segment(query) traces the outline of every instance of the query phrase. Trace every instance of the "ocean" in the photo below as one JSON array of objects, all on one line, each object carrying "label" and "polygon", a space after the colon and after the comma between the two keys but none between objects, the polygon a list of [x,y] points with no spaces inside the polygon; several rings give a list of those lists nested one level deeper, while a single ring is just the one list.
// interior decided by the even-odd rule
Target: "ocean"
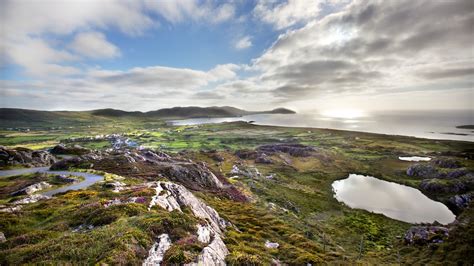
[{"label": "ocean", "polygon": [[372,112],[356,118],[348,118],[328,117],[316,112],[312,113],[290,114],[269,114],[251,115],[239,117],[219,118],[198,118],[169,121],[175,125],[191,125],[239,121],[245,121],[260,125],[268,125],[292,127],[300,127],[323,128],[367,132],[394,135],[412,136],[421,138],[436,139],[458,140],[474,142],[474,129],[467,129],[457,128],[457,126],[464,125],[474,125],[474,110],[435,110],[431,111],[408,111]]}]

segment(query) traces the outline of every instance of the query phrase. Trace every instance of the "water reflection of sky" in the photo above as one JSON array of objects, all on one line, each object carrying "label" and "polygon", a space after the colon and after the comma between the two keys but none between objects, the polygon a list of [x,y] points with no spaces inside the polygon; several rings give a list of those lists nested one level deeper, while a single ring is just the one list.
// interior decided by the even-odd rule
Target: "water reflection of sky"
[{"label": "water reflection of sky", "polygon": [[443,204],[432,200],[427,197],[418,190],[413,188],[398,184],[377,179],[373,177],[354,174],[351,174],[347,179],[335,181],[332,185],[337,200],[344,203],[352,208],[362,209],[377,213],[380,213],[394,219],[411,223],[433,222],[436,221],[445,224],[452,222],[455,218],[454,214]]}]

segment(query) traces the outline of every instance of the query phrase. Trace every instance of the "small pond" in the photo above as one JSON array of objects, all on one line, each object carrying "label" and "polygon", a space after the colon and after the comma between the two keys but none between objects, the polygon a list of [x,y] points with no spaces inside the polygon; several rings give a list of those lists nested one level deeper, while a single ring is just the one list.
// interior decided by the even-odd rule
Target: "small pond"
[{"label": "small pond", "polygon": [[58,193],[65,192],[71,190],[79,190],[90,186],[99,181],[103,180],[104,178],[103,176],[89,173],[82,172],[62,171],[53,171],[49,170],[49,167],[36,167],[32,168],[27,168],[7,170],[0,170],[0,176],[10,176],[26,174],[33,173],[38,173],[36,172],[44,173],[60,175],[66,175],[79,176],[84,178],[84,180],[76,183],[74,183],[41,193],[46,196],[52,196]]},{"label": "small pond", "polygon": [[373,177],[355,174],[350,174],[348,178],[341,180],[334,181],[332,186],[336,199],[341,202],[352,208],[362,209],[376,213],[384,214],[386,216],[398,220],[410,223],[433,223],[435,220],[442,224],[447,224],[455,221],[455,215],[442,203],[431,200],[417,189],[403,185],[378,179]]},{"label": "small pond", "polygon": [[406,161],[418,162],[423,161],[429,161],[432,159],[429,157],[411,156],[407,156],[409,157],[399,157],[398,156],[399,160]]}]

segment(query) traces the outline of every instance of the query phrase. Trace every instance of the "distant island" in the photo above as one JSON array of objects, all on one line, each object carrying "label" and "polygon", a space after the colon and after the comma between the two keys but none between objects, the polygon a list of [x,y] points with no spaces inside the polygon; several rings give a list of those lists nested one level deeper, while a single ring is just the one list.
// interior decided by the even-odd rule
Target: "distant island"
[{"label": "distant island", "polygon": [[236,117],[245,115],[262,114],[294,114],[295,112],[289,109],[283,108],[278,108],[268,111],[248,111],[233,107],[228,106],[216,107],[197,107],[192,106],[188,107],[179,107],[167,108],[146,112],[131,112],[114,109],[100,109],[91,111],[91,114],[97,116],[113,117],[130,116],[148,117],[167,118],[194,118],[217,117]]},{"label": "distant island", "polygon": [[463,129],[474,129],[474,125],[459,125],[461,126],[456,126],[456,128]]}]

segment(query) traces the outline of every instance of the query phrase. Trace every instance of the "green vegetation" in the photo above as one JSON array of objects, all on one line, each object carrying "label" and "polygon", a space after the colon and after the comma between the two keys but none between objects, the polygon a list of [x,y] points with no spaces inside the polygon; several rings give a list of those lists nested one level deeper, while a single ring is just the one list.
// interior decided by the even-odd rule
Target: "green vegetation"
[{"label": "green vegetation", "polygon": [[[467,170],[474,171],[473,143],[453,141],[438,141],[405,137],[322,129],[258,126],[240,122],[197,126],[169,126],[164,121],[145,117],[131,118],[126,116],[109,117],[101,116],[91,120],[89,114],[81,113],[82,121],[59,120],[46,124],[40,119],[29,123],[28,132],[11,122],[0,131],[0,145],[11,147],[21,146],[37,149],[50,148],[58,143],[78,144],[89,149],[103,149],[111,147],[109,141],[87,141],[74,139],[106,134],[119,133],[143,146],[182,156],[198,162],[204,161],[216,174],[231,177],[230,171],[235,164],[244,169],[259,168],[260,176],[240,176],[227,180],[250,199],[248,203],[235,202],[221,195],[209,192],[194,193],[218,211],[221,216],[232,224],[226,231],[224,240],[230,252],[226,259],[229,264],[268,265],[275,260],[294,265],[323,262],[384,264],[403,263],[472,263],[471,254],[474,236],[472,220],[474,216],[472,204],[459,217],[461,223],[444,243],[428,246],[408,246],[403,243],[403,235],[411,225],[361,210],[351,209],[334,199],[331,185],[333,181],[344,178],[350,173],[361,173],[418,188],[423,179],[406,175],[406,169],[413,163],[397,160],[400,155],[415,155],[459,159]],[[155,206],[148,212],[147,206],[154,192],[149,187],[115,193],[102,184],[95,184],[86,190],[63,193],[48,200],[27,205],[18,213],[0,213],[0,229],[8,240],[0,245],[0,264],[45,263],[79,263],[140,264],[159,235],[165,233],[170,235],[174,246],[165,254],[165,262],[171,264],[191,262],[204,247],[196,239],[195,234],[197,219],[188,211],[172,213]],[[310,157],[295,157],[284,154],[269,155],[273,164],[256,164],[254,160],[238,158],[234,152],[244,149],[253,150],[261,144],[295,142],[315,147],[317,153]],[[41,180],[57,185],[48,175],[26,175],[0,179],[0,199],[2,204],[11,201],[10,191]],[[141,184],[142,179],[106,174],[106,182],[118,180],[129,185]],[[116,199],[126,200],[132,197],[142,197],[144,202],[105,206],[108,201]],[[429,197],[445,203],[456,193],[426,192]],[[276,250],[265,247],[265,241],[278,243]],[[433,180],[445,185],[453,181]],[[215,159],[216,154],[223,158],[222,163]]]}]

